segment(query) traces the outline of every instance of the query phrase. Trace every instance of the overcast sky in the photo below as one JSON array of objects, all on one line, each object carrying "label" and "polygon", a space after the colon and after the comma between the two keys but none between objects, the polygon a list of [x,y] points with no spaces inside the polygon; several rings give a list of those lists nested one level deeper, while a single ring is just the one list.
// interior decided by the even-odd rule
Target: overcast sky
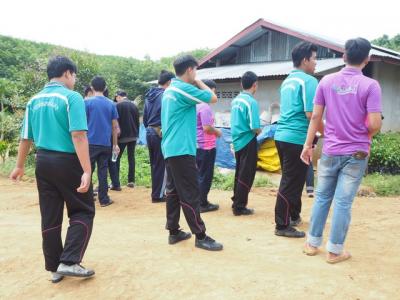
[{"label": "overcast sky", "polygon": [[237,33],[260,18],[293,28],[343,41],[348,38],[360,36],[371,39],[387,34],[391,36],[400,33],[400,23],[399,19],[400,1],[378,0],[359,1],[343,0],[328,1],[300,0],[271,1],[265,0],[228,1],[208,0],[195,1],[185,0],[154,1],[148,0],[111,0],[79,0],[60,1],[38,0],[34,1],[10,0],[1,0],[0,9],[0,34],[10,36],[65,46],[95,53],[135,57],[140,59],[147,55],[154,59],[198,48],[216,48]]}]

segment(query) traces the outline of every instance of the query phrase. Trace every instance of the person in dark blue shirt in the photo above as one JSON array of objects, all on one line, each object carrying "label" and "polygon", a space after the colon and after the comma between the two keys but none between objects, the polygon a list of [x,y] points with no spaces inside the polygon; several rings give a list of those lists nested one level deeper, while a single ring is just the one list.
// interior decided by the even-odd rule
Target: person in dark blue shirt
[{"label": "person in dark blue shirt", "polygon": [[93,171],[96,163],[97,163],[97,170],[99,186],[98,194],[100,205],[103,207],[107,206],[113,203],[108,194],[107,172],[108,166],[108,162],[111,156],[112,151],[111,144],[111,138],[112,136],[113,151],[119,152],[119,148],[117,144],[118,114],[115,103],[103,95],[106,88],[106,83],[103,77],[97,76],[92,79],[91,84],[93,92],[93,97],[88,98],[85,102],[88,125],[88,129],[89,151]]},{"label": "person in dark blue shirt", "polygon": [[143,122],[146,129],[146,137],[149,153],[151,169],[152,187],[152,192],[151,197],[153,203],[165,202],[164,194],[165,192],[165,164],[163,155],[161,149],[161,101],[164,91],[171,84],[171,79],[176,76],[171,72],[163,70],[159,76],[158,82],[159,86],[150,88],[150,89],[145,96],[145,104],[143,118]]}]

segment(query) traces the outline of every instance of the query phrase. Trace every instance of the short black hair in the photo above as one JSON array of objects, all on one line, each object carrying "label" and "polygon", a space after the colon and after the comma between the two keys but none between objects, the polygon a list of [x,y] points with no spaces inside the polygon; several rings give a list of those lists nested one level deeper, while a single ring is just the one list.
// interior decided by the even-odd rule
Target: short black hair
[{"label": "short black hair", "polygon": [[304,42],[304,41],[299,43],[293,48],[292,53],[292,59],[294,67],[298,67],[300,66],[303,59],[305,59],[309,60],[312,55],[313,52],[317,52],[318,48],[315,44],[308,42]]},{"label": "short black hair", "polygon": [[354,38],[356,39],[351,39],[345,42],[345,51],[347,59],[347,63],[351,65],[360,65],[368,56],[371,49],[371,45],[369,41],[363,38]]},{"label": "short black hair", "polygon": [[104,91],[103,90],[103,95],[108,98],[109,96],[109,91],[107,87],[106,87]]},{"label": "short black hair", "polygon": [[86,97],[92,90],[90,86],[91,85],[88,85],[84,87],[84,96]]},{"label": "short black hair", "polygon": [[212,88],[216,89],[216,85],[215,81],[209,79],[205,79],[203,80],[202,80],[204,84],[208,86],[210,89],[214,89]]},{"label": "short black hair", "polygon": [[91,85],[94,90],[94,91],[99,92],[104,92],[106,88],[106,82],[104,78],[100,76],[95,76],[91,81]]},{"label": "short black hair", "polygon": [[47,67],[47,71],[48,79],[50,80],[54,78],[60,77],[65,73],[63,72],[69,71],[76,74],[77,72],[77,68],[74,62],[67,57],[63,56],[55,56],[49,60]]},{"label": "short black hair", "polygon": [[158,84],[160,85],[164,85],[165,84],[172,79],[175,78],[175,74],[171,72],[166,70],[162,70],[160,73],[158,80]]},{"label": "short black hair", "polygon": [[254,83],[258,81],[258,78],[256,74],[255,73],[251,71],[247,71],[242,75],[241,82],[242,86],[244,90],[250,89],[253,85]]},{"label": "short black hair", "polygon": [[173,64],[175,71],[175,73],[179,76],[183,75],[186,71],[187,69],[192,67],[193,68],[198,66],[198,61],[191,55],[184,55],[175,59],[174,63]]},{"label": "short black hair", "polygon": [[115,96],[127,97],[127,93],[126,92],[122,90],[118,90]]}]

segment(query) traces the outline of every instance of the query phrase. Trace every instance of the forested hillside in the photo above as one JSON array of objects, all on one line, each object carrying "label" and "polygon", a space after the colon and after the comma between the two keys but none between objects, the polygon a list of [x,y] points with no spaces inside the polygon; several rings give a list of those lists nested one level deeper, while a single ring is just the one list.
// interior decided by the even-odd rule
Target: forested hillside
[{"label": "forested hillside", "polygon": [[[126,91],[130,99],[135,99],[143,96],[148,86],[147,82],[156,79],[161,69],[167,69],[172,70],[172,63],[175,57],[167,57],[156,61],[146,58],[142,60],[115,56],[102,56],[58,46],[13,38],[0,35],[0,99],[1,103],[0,112],[0,141],[13,142],[17,137],[23,110],[28,99],[40,90],[47,81],[46,68],[48,59],[55,55],[65,55],[71,58],[78,66],[77,83],[75,89],[82,94],[84,86],[88,84],[93,76],[100,75],[106,78],[109,90],[110,96],[114,95],[117,89],[122,89]],[[188,52],[200,59],[211,50],[207,49],[199,49]]]}]

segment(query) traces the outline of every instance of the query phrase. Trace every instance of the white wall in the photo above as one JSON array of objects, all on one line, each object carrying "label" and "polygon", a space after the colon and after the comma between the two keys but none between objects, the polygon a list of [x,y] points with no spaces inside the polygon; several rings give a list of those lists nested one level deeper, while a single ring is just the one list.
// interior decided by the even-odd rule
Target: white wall
[{"label": "white wall", "polygon": [[394,65],[382,62],[375,62],[373,69],[373,78],[379,81],[382,91],[382,97],[383,115],[384,117],[382,131],[400,131],[400,65]]},{"label": "white wall", "polygon": [[[264,110],[268,110],[269,105],[273,102],[279,102],[279,88],[283,80],[260,80],[258,90],[255,97],[259,104],[260,109],[260,113]],[[217,83],[217,91],[221,92],[241,92],[240,81],[235,82],[225,83]],[[215,112],[229,112],[230,110],[231,98],[219,98],[218,103],[212,106]]]}]

